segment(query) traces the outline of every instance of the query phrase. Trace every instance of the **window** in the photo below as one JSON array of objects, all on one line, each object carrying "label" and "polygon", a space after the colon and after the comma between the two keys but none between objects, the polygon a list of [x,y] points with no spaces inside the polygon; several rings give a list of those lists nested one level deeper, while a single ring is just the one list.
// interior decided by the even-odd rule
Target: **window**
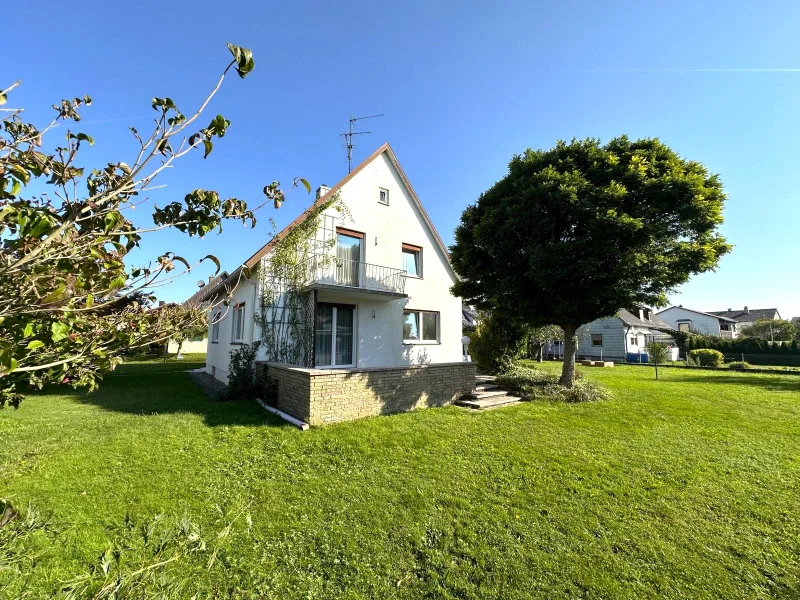
[{"label": "window", "polygon": [[355,337],[354,333],[355,315],[355,307],[351,305],[328,304],[320,303],[316,306],[315,323],[315,340],[314,363],[316,367],[346,367],[355,365]]},{"label": "window", "polygon": [[439,312],[408,310],[403,312],[403,340],[415,342],[438,342],[439,326]]},{"label": "window", "polygon": [[633,336],[631,337],[630,338],[630,346],[638,346],[637,336]]},{"label": "window", "polygon": [[388,190],[383,188],[379,188],[379,203],[385,205],[389,206],[389,192]]},{"label": "window", "polygon": [[359,287],[361,279],[363,248],[364,233],[341,228],[337,228],[336,263],[336,284],[346,286]]},{"label": "window", "polygon": [[592,346],[602,346],[603,344],[603,335],[601,334],[591,334],[591,338]]},{"label": "window", "polygon": [[211,332],[211,342],[216,343],[218,342],[220,325],[219,321],[221,320],[221,312],[217,311],[214,315],[212,319]]},{"label": "window", "polygon": [[689,322],[679,322],[678,325],[678,330],[682,332],[690,332],[691,326],[691,321],[687,321]]},{"label": "window", "polygon": [[408,276],[417,277],[422,277],[422,248],[418,246],[403,243],[402,246],[403,268],[407,273]]},{"label": "window", "polygon": [[245,324],[245,303],[240,303],[234,308],[233,323],[233,342],[242,342],[244,338]]}]

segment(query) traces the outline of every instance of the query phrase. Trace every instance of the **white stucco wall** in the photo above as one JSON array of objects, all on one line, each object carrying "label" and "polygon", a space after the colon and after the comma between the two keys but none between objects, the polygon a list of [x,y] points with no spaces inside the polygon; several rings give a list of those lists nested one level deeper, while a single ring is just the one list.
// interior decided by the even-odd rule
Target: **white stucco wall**
[{"label": "white stucco wall", "polygon": [[[340,194],[350,213],[351,218],[339,219],[339,226],[365,233],[363,262],[399,269],[403,268],[402,243],[422,246],[422,278],[407,277],[405,289],[408,299],[387,302],[353,301],[358,307],[358,340],[357,358],[359,367],[396,366],[407,364],[450,362],[462,360],[461,331],[461,299],[451,295],[449,289],[454,282],[454,277],[443,254],[388,156],[384,152],[342,187]],[[405,308],[440,312],[439,343],[402,344],[402,313]],[[378,202],[380,187],[389,190],[389,206],[383,205]],[[332,209],[329,214],[339,215]],[[371,316],[374,308],[377,316]]]},{"label": "white stucco wall", "polygon": [[[398,269],[403,269],[402,243],[422,247],[422,278],[407,277],[405,287],[406,298],[384,301],[350,293],[346,288],[318,291],[318,301],[356,305],[356,367],[373,367],[454,362],[462,360],[461,299],[451,295],[449,289],[454,282],[454,276],[443,253],[388,156],[383,152],[341,187],[339,192],[350,216],[344,216],[332,209],[326,212],[337,217],[336,226],[364,233],[362,262]],[[403,309],[439,312],[439,333],[437,342],[403,343]],[[206,371],[227,382],[229,355],[231,348],[233,312],[232,307],[220,324],[219,340],[214,344],[209,337]],[[234,303],[245,302],[247,327],[244,342],[249,343],[262,337],[254,325],[255,285],[259,278],[254,274],[251,282],[243,281],[234,292]],[[378,203],[380,187],[389,191],[389,206]]]},{"label": "white stucco wall", "polygon": [[233,299],[229,307],[221,306],[217,309],[212,309],[209,318],[211,322],[214,313],[218,310],[222,311],[223,317],[219,324],[219,334],[217,342],[212,341],[210,325],[206,356],[206,372],[213,375],[218,379],[227,383],[230,351],[239,345],[233,343],[233,306],[242,302],[245,302],[245,324],[244,343],[253,344],[254,324],[253,318],[256,297],[255,292],[254,276],[253,280],[243,280],[236,288],[233,293]]},{"label": "white stucco wall", "polygon": [[673,329],[678,330],[680,322],[690,322],[690,329],[707,335],[720,336],[719,318],[709,315],[705,315],[679,307],[670,307],[656,314]]}]

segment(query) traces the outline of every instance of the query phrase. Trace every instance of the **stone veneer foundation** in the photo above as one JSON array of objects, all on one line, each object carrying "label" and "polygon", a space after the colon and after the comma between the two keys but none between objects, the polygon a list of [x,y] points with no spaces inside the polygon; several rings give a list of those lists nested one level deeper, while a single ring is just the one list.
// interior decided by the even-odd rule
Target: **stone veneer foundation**
[{"label": "stone veneer foundation", "polygon": [[278,381],[277,399],[265,399],[274,407],[312,425],[319,425],[377,415],[407,411],[425,407],[446,405],[473,391],[475,383],[474,363],[457,362],[412,366],[353,369],[310,369],[279,363],[258,363],[257,369],[267,369],[267,374]]}]

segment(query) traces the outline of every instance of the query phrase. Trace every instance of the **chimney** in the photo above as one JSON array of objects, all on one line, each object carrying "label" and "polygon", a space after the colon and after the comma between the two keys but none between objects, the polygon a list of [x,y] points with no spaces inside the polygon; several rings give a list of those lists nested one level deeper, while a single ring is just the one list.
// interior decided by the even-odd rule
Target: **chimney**
[{"label": "chimney", "polygon": [[158,306],[163,306],[165,304],[165,300],[164,302],[163,300],[158,302]]},{"label": "chimney", "polygon": [[744,308],[744,312],[747,314],[751,313],[750,312],[749,308],[746,305]]},{"label": "chimney", "polygon": [[732,308],[728,308],[727,310],[728,312],[732,312]]},{"label": "chimney", "polygon": [[214,276],[209,276],[208,280],[208,284],[211,285],[213,282],[215,278]]},{"label": "chimney", "polygon": [[330,191],[330,187],[326,186],[328,185],[323,184],[317,189],[316,194],[316,199],[318,200]]}]

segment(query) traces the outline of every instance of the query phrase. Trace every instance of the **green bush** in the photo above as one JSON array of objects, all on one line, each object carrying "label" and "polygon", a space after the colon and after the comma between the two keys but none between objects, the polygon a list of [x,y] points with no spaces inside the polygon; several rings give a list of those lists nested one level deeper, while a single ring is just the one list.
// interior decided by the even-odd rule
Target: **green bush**
[{"label": "green bush", "polygon": [[471,337],[469,351],[478,371],[483,374],[495,374],[504,373],[509,370],[520,356],[525,344],[525,331],[518,325],[501,317],[489,315],[484,317]]},{"label": "green bush", "polygon": [[243,399],[251,399],[255,397],[256,393],[256,384],[255,361],[260,342],[255,342],[252,346],[244,344],[235,349],[230,352],[230,356],[228,380],[228,387],[226,397],[227,400]]},{"label": "green bush", "polygon": [[724,357],[722,353],[716,350],[708,349],[696,349],[689,352],[689,356],[693,361],[701,366],[708,367],[716,367],[722,365]]},{"label": "green bush", "polygon": [[536,386],[543,386],[557,383],[559,378],[556,374],[552,374],[547,372],[532,368],[518,366],[514,365],[505,373],[496,377],[495,383],[505,389],[516,392],[523,392],[528,388]]},{"label": "green bush", "polygon": [[669,354],[666,346],[658,342],[651,342],[645,346],[648,356],[648,360],[650,363],[663,364],[667,362]]},{"label": "green bush", "polygon": [[577,377],[573,388],[566,388],[558,383],[559,379],[558,375],[532,368],[518,366],[514,366],[505,373],[496,377],[495,383],[505,389],[518,394],[525,400],[545,399],[558,400],[569,402],[579,402],[603,400],[610,398],[612,393],[599,384]]},{"label": "green bush", "polygon": [[744,370],[749,369],[753,367],[750,363],[743,361],[735,361],[737,362],[732,362],[728,364],[729,369],[734,370]]}]

